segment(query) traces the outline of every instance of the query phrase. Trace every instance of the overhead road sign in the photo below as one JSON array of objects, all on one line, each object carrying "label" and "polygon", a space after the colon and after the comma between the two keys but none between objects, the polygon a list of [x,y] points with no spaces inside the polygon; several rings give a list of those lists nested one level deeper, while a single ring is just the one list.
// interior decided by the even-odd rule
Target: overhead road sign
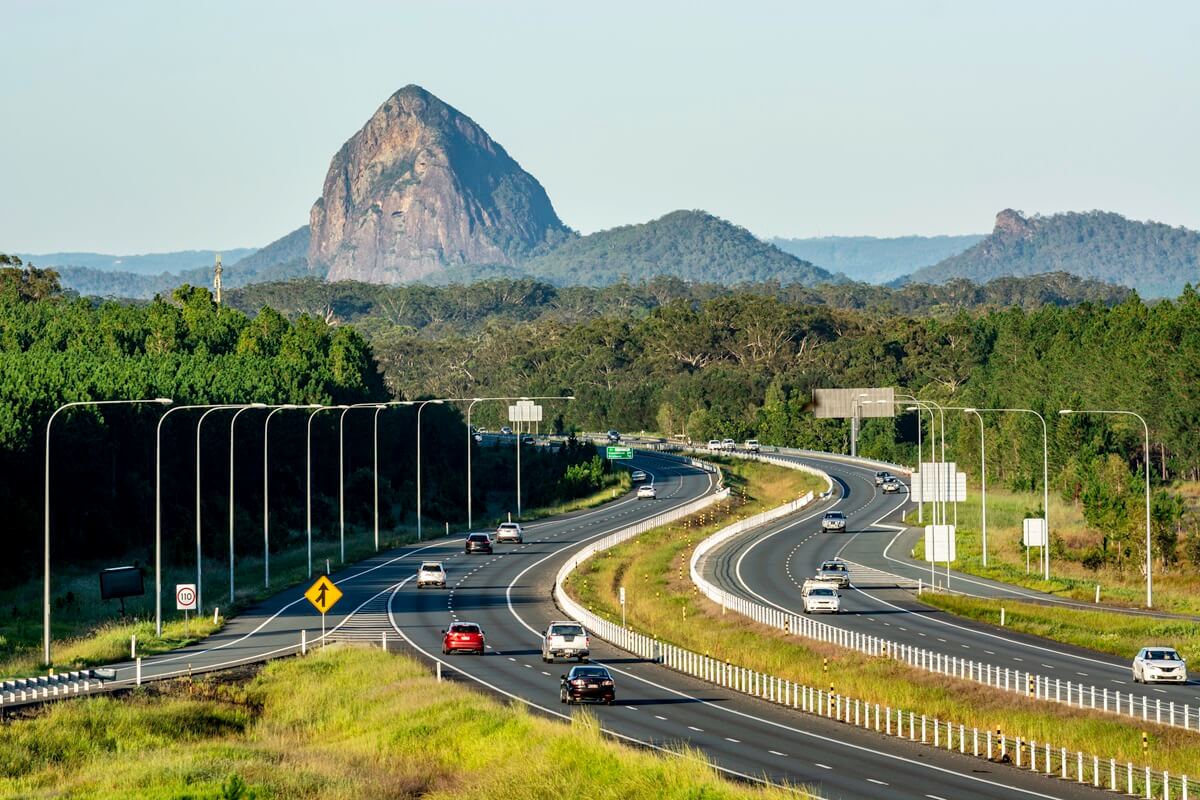
[{"label": "overhead road sign", "polygon": [[818,418],[879,418],[895,416],[894,391],[893,387],[877,387],[873,388],[814,389],[814,416]]},{"label": "overhead road sign", "polygon": [[508,406],[508,420],[511,422],[543,422],[543,407],[529,400],[519,400],[513,405]]},{"label": "overhead road sign", "polygon": [[631,447],[613,446],[608,446],[606,449],[606,458],[609,460],[628,460],[633,458],[633,451]]}]

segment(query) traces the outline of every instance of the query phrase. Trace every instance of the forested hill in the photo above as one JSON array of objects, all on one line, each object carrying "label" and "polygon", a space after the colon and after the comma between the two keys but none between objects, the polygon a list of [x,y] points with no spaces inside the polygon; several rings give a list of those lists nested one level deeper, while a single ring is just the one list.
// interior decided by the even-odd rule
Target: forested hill
[{"label": "forested hill", "polygon": [[769,238],[767,242],[790,254],[833,272],[845,274],[849,279],[871,283],[885,283],[962,252],[983,239],[984,235],[969,235],[909,236],[885,238],[866,236],[837,236],[806,238]]},{"label": "forested hill", "polygon": [[1200,233],[1181,227],[1172,227],[1161,223],[1133,221],[1114,213],[1098,211],[1028,216],[1008,208],[997,215],[994,233],[964,252],[913,273],[908,279],[914,282],[940,283],[957,277],[979,282],[1007,275],[1023,276],[1054,271],[1061,271],[1135,288],[1146,297],[1175,296],[1188,284],[1200,284]]},{"label": "forested hill", "polygon": [[1086,303],[1110,307],[1129,296],[1131,290],[1060,273],[1026,278],[1003,278],[982,286],[959,280],[936,286],[910,285],[895,289],[860,283],[823,284],[815,287],[769,283],[747,284],[687,283],[676,278],[660,277],[639,283],[620,282],[601,287],[560,287],[530,278],[505,278],[435,287],[418,284],[384,286],[354,282],[326,283],[315,279],[253,285],[226,293],[227,304],[251,314],[266,305],[294,318],[302,314],[355,325],[372,334],[400,327],[429,337],[482,330],[490,325],[546,319],[570,324],[613,313],[640,318],[657,308],[675,301],[698,303],[735,294],[775,298],[790,304],[861,310],[874,315],[948,316],[963,311],[1017,307],[1032,310],[1046,305],[1069,306]]},{"label": "forested hill", "polygon": [[787,284],[798,283],[811,285],[836,279],[831,273],[786,253],[756,238],[747,230],[702,211],[680,210],[646,223],[617,227],[566,241],[544,254],[521,262],[518,267],[523,273],[559,284],[602,286],[624,279],[636,282],[663,275],[699,282],[741,283],[772,280]]}]

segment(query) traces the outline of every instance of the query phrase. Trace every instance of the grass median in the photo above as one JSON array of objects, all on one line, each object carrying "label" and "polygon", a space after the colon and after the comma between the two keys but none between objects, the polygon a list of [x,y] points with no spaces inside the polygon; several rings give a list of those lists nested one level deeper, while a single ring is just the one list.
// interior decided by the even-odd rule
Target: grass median
[{"label": "grass median", "polygon": [[761,789],[727,782],[696,752],[686,751],[679,757],[632,748],[603,737],[590,714],[578,713],[570,726],[533,715],[518,704],[508,705],[457,684],[436,681],[417,660],[365,648],[333,646],[303,658],[275,661],[253,674],[186,679],[148,686],[123,698],[101,697],[51,706],[28,719],[12,721],[0,729],[0,797],[67,796],[74,798],[301,798],[317,800],[352,797],[521,798],[574,796],[638,800],[681,800],[698,797],[761,800],[796,796],[783,790]]},{"label": "grass median", "polygon": [[688,564],[694,545],[742,515],[745,507],[756,511],[758,488],[753,472],[745,489],[746,501],[719,504],[704,515],[651,531],[586,561],[569,577],[567,589],[584,607],[613,621],[620,621],[619,588],[626,588],[626,620],[632,629],[733,664],[817,687],[824,687],[872,702],[986,730],[1002,730],[1006,734],[1139,764],[1149,761],[1155,768],[1194,774],[1200,759],[1200,738],[1195,733],[1149,724],[1149,757],[1142,753],[1141,726],[1114,716],[1040,702],[973,683],[917,670],[890,659],[869,657],[830,645],[798,639],[729,612],[698,594],[689,577]]}]

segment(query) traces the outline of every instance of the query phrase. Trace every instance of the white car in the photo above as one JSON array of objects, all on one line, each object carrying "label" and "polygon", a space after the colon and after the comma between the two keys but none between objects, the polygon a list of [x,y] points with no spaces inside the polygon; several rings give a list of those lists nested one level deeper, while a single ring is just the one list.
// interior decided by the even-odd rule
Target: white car
[{"label": "white car", "polygon": [[760,452],[760,442],[756,439],[749,439],[744,442],[744,449],[750,452]]},{"label": "white car", "polygon": [[657,499],[657,493],[655,487],[651,484],[647,484],[639,487],[636,494],[638,499]]},{"label": "white car", "polygon": [[590,639],[582,625],[573,621],[551,621],[543,637],[542,652],[542,661],[551,662],[560,657],[565,659],[574,658],[581,662],[588,658],[590,654]]},{"label": "white car", "polygon": [[421,563],[417,573],[417,589],[427,586],[433,586],[441,588],[445,588],[446,584],[446,573],[442,564],[440,561],[426,561]]},{"label": "white car", "polygon": [[736,449],[736,443],[734,439],[730,438],[726,438],[721,441],[720,446],[721,450],[731,451]]},{"label": "white car", "polygon": [[1132,667],[1132,675],[1134,683],[1169,682],[1186,683],[1188,679],[1187,675],[1186,662],[1174,648],[1163,646],[1142,648],[1135,657]]},{"label": "white car", "polygon": [[707,448],[709,452],[719,452],[722,448],[722,444],[720,440],[713,439],[708,441]]},{"label": "white car", "polygon": [[845,531],[847,521],[844,513],[839,511],[831,511],[824,514],[821,524],[822,531]]},{"label": "white car", "polygon": [[523,530],[520,524],[516,522],[502,522],[496,530],[494,538],[496,542],[523,543]]},{"label": "white car", "polygon": [[645,472],[641,470],[635,470],[630,473],[630,478],[632,482],[642,482],[646,480],[647,476]]},{"label": "white car", "polygon": [[802,587],[803,610],[806,615],[816,611],[822,611],[835,614],[840,613],[840,596],[837,590],[838,586],[833,582],[818,580],[806,580]]}]

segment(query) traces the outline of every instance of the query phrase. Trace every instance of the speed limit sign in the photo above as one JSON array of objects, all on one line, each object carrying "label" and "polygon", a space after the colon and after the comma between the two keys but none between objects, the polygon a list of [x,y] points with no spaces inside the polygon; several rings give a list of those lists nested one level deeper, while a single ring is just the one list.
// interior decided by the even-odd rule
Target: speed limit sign
[{"label": "speed limit sign", "polygon": [[197,593],[195,584],[177,584],[176,589],[176,598],[177,610],[197,610]]}]

